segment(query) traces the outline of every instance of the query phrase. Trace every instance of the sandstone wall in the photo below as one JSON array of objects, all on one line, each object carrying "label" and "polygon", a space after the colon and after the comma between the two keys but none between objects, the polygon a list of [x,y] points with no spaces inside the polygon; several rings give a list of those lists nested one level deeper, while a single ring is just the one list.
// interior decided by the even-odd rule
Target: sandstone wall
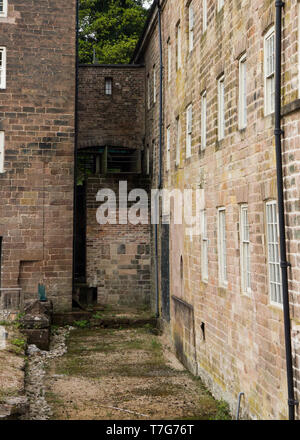
[{"label": "sandstone wall", "polygon": [[[144,138],[144,97],[145,91],[144,68],[141,66],[121,66],[81,65],[79,69],[79,103],[78,107],[79,115],[79,148],[85,147],[104,146],[102,145],[125,147],[142,149]],[[112,78],[112,95],[106,95],[105,93],[105,78]]]},{"label": "sandstone wall", "polygon": [[[104,304],[116,304],[134,306],[148,305],[150,300],[150,224],[119,224],[119,214],[125,211],[119,208],[119,181],[127,180],[128,191],[138,188],[144,189],[148,194],[149,188],[149,180],[145,177],[136,175],[123,177],[110,175],[111,176],[90,176],[87,181],[87,242],[86,246],[87,258],[87,284],[91,287],[97,287],[98,302]],[[96,218],[97,210],[101,204],[95,200],[99,190],[107,188],[113,190],[116,195],[117,206],[116,211],[116,224],[99,225]],[[129,210],[133,203],[128,201],[127,207]]]},{"label": "sandstone wall", "polygon": [[[194,50],[188,52],[188,8],[183,0],[163,1],[162,17],[164,74],[164,135],[163,156],[165,188],[189,188],[202,190],[201,208],[206,210],[208,227],[208,281],[203,281],[201,273],[201,237],[190,237],[185,234],[185,226],[171,225],[170,239],[171,253],[171,294],[185,301],[194,311],[196,356],[199,373],[217,396],[225,398],[235,412],[238,393],[244,391],[243,412],[253,418],[279,419],[287,417],[287,398],[283,322],[282,308],[271,305],[268,278],[265,202],[277,198],[274,132],[274,115],[264,116],[264,35],[274,22],[275,12],[274,2],[267,0],[229,0],[219,13],[214,0],[207,0],[207,30],[203,32],[201,0],[191,0],[194,7]],[[298,159],[300,143],[299,132],[298,50],[298,6],[296,0],[288,0],[285,4],[283,19],[283,80],[284,128],[283,153],[287,219],[288,258],[292,265],[289,274],[295,374],[299,393],[299,175]],[[242,203],[248,203],[250,231],[251,273],[251,295],[244,295],[241,288],[239,212]],[[217,232],[217,213],[220,206],[226,207],[227,262],[228,284],[224,289],[219,282]],[[238,92],[239,58],[245,51],[247,58],[247,129],[238,129]],[[145,46],[134,62],[144,62],[151,82],[154,63],[158,69],[158,27],[155,18]],[[217,141],[217,80],[223,72],[225,80],[225,139]],[[153,103],[152,92],[150,109],[146,110],[146,145],[156,145],[158,133],[158,102]],[[171,297],[171,331],[174,338],[181,334],[181,346],[187,358],[191,357],[191,333],[178,328],[180,321],[176,320],[176,304]],[[201,95],[205,89],[207,94],[207,148],[201,152]],[[193,103],[192,158],[186,158],[186,108]],[[176,24],[181,23],[182,53],[182,68],[176,71]],[[176,143],[176,117],[181,120],[180,165],[175,165]],[[166,129],[169,125],[171,132],[171,169],[166,172]],[[167,74],[168,63],[167,40],[171,43],[172,58],[170,83]],[[153,170],[156,174],[158,153],[150,155],[154,159]],[[180,274],[181,257],[183,261],[183,270]]]},{"label": "sandstone wall", "polygon": [[0,130],[5,131],[5,172],[0,175],[0,237],[2,237],[1,287],[21,287],[26,298],[37,297],[38,282],[44,283],[49,297],[53,300],[56,309],[64,310],[71,308],[72,290],[73,169],[74,141],[75,87],[75,57],[76,1],[49,0],[8,0],[8,18],[0,18],[0,46],[5,46],[7,51],[7,81],[6,89],[0,89]]}]

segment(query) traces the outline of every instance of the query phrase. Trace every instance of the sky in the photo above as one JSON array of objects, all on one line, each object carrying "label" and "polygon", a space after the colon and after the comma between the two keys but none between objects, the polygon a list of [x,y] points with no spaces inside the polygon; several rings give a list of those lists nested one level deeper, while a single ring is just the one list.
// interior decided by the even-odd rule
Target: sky
[{"label": "sky", "polygon": [[153,2],[153,0],[144,0],[144,6],[147,8],[149,8]]}]

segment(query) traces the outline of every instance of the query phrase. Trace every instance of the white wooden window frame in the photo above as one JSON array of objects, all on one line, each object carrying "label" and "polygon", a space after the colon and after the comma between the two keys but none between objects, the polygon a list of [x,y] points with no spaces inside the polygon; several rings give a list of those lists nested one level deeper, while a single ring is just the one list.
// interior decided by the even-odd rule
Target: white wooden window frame
[{"label": "white wooden window frame", "polygon": [[192,141],[193,121],[193,107],[191,103],[187,108],[186,113],[186,158],[190,158],[192,154]]},{"label": "white wooden window frame", "polygon": [[268,266],[269,294],[270,304],[281,307],[283,302],[282,295],[281,270],[280,265],[279,231],[278,220],[277,202],[274,200],[266,202],[266,222],[267,244]]},{"label": "white wooden window frame", "polygon": [[177,70],[181,69],[182,65],[182,56],[181,37],[181,25],[182,24],[178,23],[176,29],[176,55],[177,59],[176,60],[177,66]]},{"label": "white wooden window frame", "polygon": [[175,159],[176,166],[179,166],[180,164],[180,153],[181,147],[180,149],[181,135],[181,124],[180,117],[177,117],[176,122],[176,161]]},{"label": "white wooden window frame", "polygon": [[148,73],[147,78],[147,107],[149,111],[151,107],[151,89],[150,76]]},{"label": "white wooden window frame", "polygon": [[224,0],[216,0],[218,1],[217,6],[218,13],[223,7],[224,5]]},{"label": "white wooden window frame", "polygon": [[203,152],[206,148],[207,142],[207,95],[206,91],[204,91],[201,96],[201,149]]},{"label": "white wooden window frame", "polygon": [[202,240],[201,247],[201,269],[202,281],[207,282],[208,280],[208,242],[207,225],[207,212],[205,209],[201,211],[201,220],[202,232],[201,236]]},{"label": "white wooden window frame", "polygon": [[202,0],[202,11],[203,17],[201,18],[203,18],[202,22],[203,28],[203,34],[207,29],[207,0]]},{"label": "white wooden window frame", "polygon": [[170,38],[167,43],[168,51],[168,82],[172,81],[171,80],[172,72],[172,48]]},{"label": "white wooden window frame", "polygon": [[264,78],[265,100],[264,98],[265,106],[265,116],[273,113],[275,109],[275,30],[273,25],[266,34],[264,38]]},{"label": "white wooden window frame", "polygon": [[189,25],[189,52],[191,52],[193,50],[194,46],[194,8],[192,3],[190,3],[188,7]]},{"label": "white wooden window frame", "polygon": [[251,291],[251,277],[250,254],[250,235],[249,228],[248,205],[243,203],[240,208],[240,254],[241,276],[241,286],[243,294],[250,295]]},{"label": "white wooden window frame", "polygon": [[239,107],[238,105],[239,111],[239,129],[241,130],[246,128],[247,126],[247,58],[245,53],[240,59],[239,62]]},{"label": "white wooden window frame", "polygon": [[0,89],[6,89],[6,51],[6,47],[0,47],[0,85]]},{"label": "white wooden window frame", "polygon": [[219,277],[219,283],[221,287],[227,287],[228,283],[227,274],[227,258],[226,235],[226,210],[223,206],[218,209],[218,255]]},{"label": "white wooden window frame", "polygon": [[166,170],[169,171],[170,169],[170,155],[171,137],[171,130],[169,125],[167,128],[167,149],[166,166]]},{"label": "white wooden window frame", "polygon": [[0,0],[0,18],[5,17],[7,17],[8,5],[8,1],[6,0]]},{"label": "white wooden window frame", "polygon": [[218,80],[218,140],[220,141],[224,139],[225,135],[225,82],[224,75],[222,75]]},{"label": "white wooden window frame", "polygon": [[5,170],[4,169],[5,150],[5,135],[4,131],[0,131],[0,175],[2,172],[3,174]]},{"label": "white wooden window frame", "polygon": [[154,64],[153,69],[153,102],[155,105],[156,101],[157,92],[156,85],[156,67]]}]

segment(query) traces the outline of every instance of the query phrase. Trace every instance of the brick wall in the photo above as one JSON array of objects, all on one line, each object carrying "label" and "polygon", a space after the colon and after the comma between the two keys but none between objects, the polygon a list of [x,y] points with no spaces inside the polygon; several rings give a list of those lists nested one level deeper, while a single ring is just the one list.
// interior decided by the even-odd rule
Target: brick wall
[{"label": "brick wall", "polygon": [[[145,177],[136,175],[130,176],[111,175],[109,176],[90,176],[87,181],[86,191],[87,197],[87,283],[90,287],[98,287],[98,302],[104,304],[137,305],[147,305],[150,300],[150,224],[119,224],[119,182],[126,180],[129,193],[132,189],[140,188],[149,191],[149,180]],[[97,222],[96,216],[97,210],[101,204],[95,200],[99,190],[108,188],[116,193],[117,208],[116,217],[117,223],[101,225]],[[127,202],[127,208],[131,207],[133,202]]]},{"label": "brick wall", "polygon": [[[99,225],[96,218],[96,212],[102,203],[96,201],[96,196],[99,190],[108,188],[115,191],[118,201],[119,181],[127,181],[128,191],[137,188],[142,188],[149,192],[149,178],[142,174],[108,174],[102,170],[97,174],[93,173],[86,178],[86,280],[89,287],[96,287],[98,292],[98,301],[105,304],[140,305],[149,303],[150,299],[150,225]],[[80,150],[102,147],[122,147],[142,151],[144,147],[145,123],[145,72],[143,66],[139,65],[112,66],[96,65],[81,65],[79,71],[79,146]],[[112,78],[112,95],[105,95],[105,78]],[[134,172],[139,170],[139,165]],[[119,213],[117,208],[117,219]],[[129,208],[132,203],[128,203]]]},{"label": "brick wall", "polygon": [[[244,415],[253,418],[279,419],[287,417],[287,398],[282,308],[270,304],[267,257],[265,210],[266,201],[277,198],[273,115],[264,116],[264,36],[274,21],[274,1],[242,0],[225,2],[224,8],[218,13],[215,0],[207,0],[207,31],[202,30],[202,1],[192,0],[194,7],[194,49],[188,53],[188,10],[184,1],[167,0],[163,3],[162,16],[164,73],[164,188],[183,188],[202,189],[201,207],[206,209],[208,234],[208,281],[204,282],[201,275],[201,237],[187,237],[184,225],[170,225],[170,282],[171,294],[185,301],[194,312],[196,351],[198,371],[215,395],[227,399],[234,413],[239,391],[246,392],[242,407]],[[299,389],[299,257],[299,172],[298,168],[299,142],[298,59],[297,0],[290,0],[285,3],[283,39],[283,101],[287,113],[283,120],[285,133],[283,143],[287,217],[288,257],[292,264],[289,275],[295,375]],[[146,72],[150,79],[151,103],[146,113],[146,146],[156,145],[158,133],[158,101],[154,104],[152,75],[154,66],[158,70],[158,26],[154,17],[151,30],[146,36],[145,43],[135,62],[145,62]],[[244,295],[241,288],[239,215],[241,203],[248,203],[250,231],[251,271],[251,295]],[[217,211],[220,206],[226,207],[227,262],[228,284],[225,289],[219,284]],[[247,94],[248,126],[243,130],[238,129],[238,59],[245,51],[247,55]],[[178,343],[178,334],[187,359],[191,357],[191,336],[193,329],[184,332],[184,327],[193,319],[176,319],[178,306],[172,300],[171,315],[171,333],[174,343]],[[225,138],[219,142],[217,136],[217,80],[223,72],[225,80]],[[205,89],[207,94],[207,148],[201,152],[201,94]],[[193,103],[192,158],[186,158],[186,108]],[[176,24],[181,23],[182,51],[182,68],[176,71]],[[175,165],[176,143],[176,117],[181,120],[180,165]],[[169,125],[171,132],[171,170],[166,172],[166,129]],[[167,77],[168,60],[167,47],[168,38],[172,49],[171,82]],[[158,155],[154,153],[154,184]],[[179,273],[181,257],[183,261],[183,274]]]},{"label": "brick wall", "polygon": [[34,0],[30,2],[19,0],[8,0],[8,18],[0,18],[0,46],[5,46],[7,50],[7,88],[0,91],[0,130],[5,130],[5,173],[0,174],[0,234],[3,238],[1,268],[1,287],[21,287],[26,298],[37,297],[37,286],[39,282],[45,283],[48,296],[53,300],[56,309],[64,310],[71,308],[72,288],[72,234],[73,212],[73,170],[75,91],[75,33],[76,1],[64,2],[60,0]]},{"label": "brick wall", "polygon": [[[144,68],[141,66],[106,66],[82,65],[79,70],[79,104],[78,108],[79,114],[79,148],[84,147],[90,147],[106,145],[142,149],[145,129],[144,106],[145,85],[144,74]],[[112,78],[112,95],[105,95],[105,78]]]}]

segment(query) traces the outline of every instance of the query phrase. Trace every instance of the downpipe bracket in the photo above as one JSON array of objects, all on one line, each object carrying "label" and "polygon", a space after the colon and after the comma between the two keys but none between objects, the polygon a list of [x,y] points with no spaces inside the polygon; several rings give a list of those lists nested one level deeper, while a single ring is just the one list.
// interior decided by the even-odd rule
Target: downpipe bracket
[{"label": "downpipe bracket", "polygon": [[284,136],[284,130],[283,130],[279,128],[277,129],[275,129],[274,132],[275,136],[280,136],[278,135],[283,136]]},{"label": "downpipe bracket", "polygon": [[297,406],[299,405],[299,401],[294,399],[288,399],[288,405],[291,406]]},{"label": "downpipe bracket", "polygon": [[287,268],[292,267],[291,263],[286,261],[282,261],[281,263],[280,261],[280,267],[283,268]]}]

